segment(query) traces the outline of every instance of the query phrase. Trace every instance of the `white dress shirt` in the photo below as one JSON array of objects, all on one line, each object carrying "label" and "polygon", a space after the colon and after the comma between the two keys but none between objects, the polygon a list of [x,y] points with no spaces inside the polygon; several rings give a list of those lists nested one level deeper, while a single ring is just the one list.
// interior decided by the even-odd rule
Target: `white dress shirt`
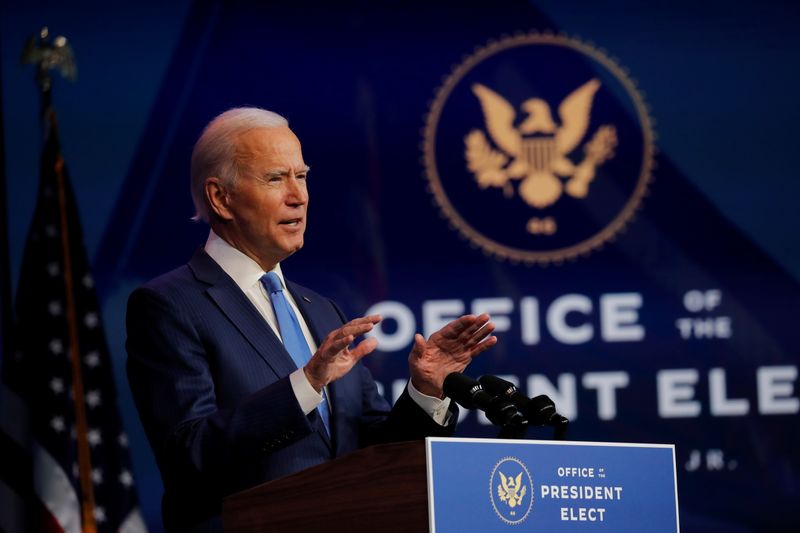
[{"label": "white dress shirt", "polygon": [[[205,251],[233,280],[259,312],[277,337],[281,338],[279,326],[269,296],[259,280],[265,273],[255,261],[228,243],[211,230],[205,246]],[[452,416],[449,410],[450,398],[444,400],[421,393],[409,381],[408,390],[411,398],[440,425],[446,425]],[[308,414],[318,407],[323,398],[310,384],[301,367],[290,375],[290,382],[299,404],[304,413]],[[284,295],[296,316],[300,325],[302,332],[312,354],[316,352],[318,347],[290,291],[284,290]],[[286,286],[279,263],[273,270],[286,290]]]}]

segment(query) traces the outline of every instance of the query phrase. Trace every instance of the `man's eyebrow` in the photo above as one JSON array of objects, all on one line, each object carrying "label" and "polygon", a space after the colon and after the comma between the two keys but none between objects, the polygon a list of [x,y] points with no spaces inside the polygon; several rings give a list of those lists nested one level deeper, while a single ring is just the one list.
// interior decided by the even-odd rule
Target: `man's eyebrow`
[{"label": "man's eyebrow", "polygon": [[[285,176],[289,174],[289,170],[283,168],[274,169],[270,170],[265,173],[265,177],[269,178],[274,177],[281,177]],[[307,173],[311,171],[311,167],[307,165],[306,165],[294,173],[296,174]]]}]

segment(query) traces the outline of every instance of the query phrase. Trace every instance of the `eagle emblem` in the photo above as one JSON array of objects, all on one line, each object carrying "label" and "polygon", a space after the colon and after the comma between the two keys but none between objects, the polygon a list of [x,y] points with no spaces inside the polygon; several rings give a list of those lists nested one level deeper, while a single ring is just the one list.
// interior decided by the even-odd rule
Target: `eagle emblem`
[{"label": "eagle emblem", "polygon": [[512,509],[520,505],[527,492],[526,486],[522,485],[522,472],[515,478],[511,476],[506,477],[502,472],[498,471],[501,481],[497,486],[497,491],[500,501],[505,503]]},{"label": "eagle emblem", "polygon": [[616,128],[611,125],[601,125],[583,146],[584,158],[576,164],[569,157],[587,136],[594,97],[601,85],[594,77],[567,95],[558,107],[559,125],[553,120],[549,104],[540,98],[531,98],[522,103],[521,108],[527,115],[517,126],[517,113],[510,103],[496,92],[477,82],[470,88],[481,104],[487,131],[497,149],[490,144],[484,132],[479,129],[472,129],[465,138],[467,168],[472,172],[480,188],[500,187],[508,199],[514,195],[512,180],[522,180],[518,189],[521,198],[532,207],[542,209],[554,204],[564,192],[575,198],[585,198],[598,167],[613,156],[617,141]]}]

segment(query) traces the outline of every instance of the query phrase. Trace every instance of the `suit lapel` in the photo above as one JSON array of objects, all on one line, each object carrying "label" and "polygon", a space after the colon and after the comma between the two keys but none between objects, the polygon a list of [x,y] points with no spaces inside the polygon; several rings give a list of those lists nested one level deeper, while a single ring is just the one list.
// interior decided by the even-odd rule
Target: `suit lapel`
[{"label": "suit lapel", "polygon": [[325,322],[320,309],[321,302],[317,300],[321,299],[316,295],[306,290],[302,287],[291,282],[287,282],[287,286],[309,329],[318,347],[320,346],[331,329]]},{"label": "suit lapel", "polygon": [[233,281],[214,260],[201,249],[190,260],[189,265],[197,278],[210,285],[206,292],[218,306],[222,312],[247,340],[270,368],[279,376],[285,376],[298,369],[281,342],[257,310]]},{"label": "suit lapel", "polygon": [[[271,369],[279,376],[286,376],[297,370],[297,366],[282,343],[247,297],[229,276],[224,271],[204,250],[199,249],[188,264],[198,279],[210,285],[207,292],[223,313],[247,340]],[[308,295],[299,295],[292,291],[294,297],[318,346],[321,331],[325,331],[318,320],[318,314],[307,308],[305,304],[314,302]],[[335,448],[320,419],[317,433],[332,452]],[[335,395],[329,387],[329,398]],[[331,431],[335,433],[335,422],[333,421]]]}]

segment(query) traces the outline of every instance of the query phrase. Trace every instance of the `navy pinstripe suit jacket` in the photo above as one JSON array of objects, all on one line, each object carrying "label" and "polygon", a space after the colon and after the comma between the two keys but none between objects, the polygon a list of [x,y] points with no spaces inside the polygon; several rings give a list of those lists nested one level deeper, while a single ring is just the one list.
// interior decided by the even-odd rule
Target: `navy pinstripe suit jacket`
[{"label": "navy pinstripe suit jacket", "polygon": [[[316,411],[306,416],[300,408],[287,377],[297,367],[267,323],[231,278],[201,249],[188,264],[154,280],[133,292],[128,302],[127,323],[128,378],[143,426],[156,457],[165,487],[162,514],[167,530],[221,530],[219,514],[223,496],[309,467],[372,443],[451,435],[455,427],[440,427],[404,392],[393,408],[379,395],[369,371],[359,363],[347,375],[328,386],[332,410],[330,439]],[[291,282],[286,283],[318,344],[346,320],[334,302]]]}]

